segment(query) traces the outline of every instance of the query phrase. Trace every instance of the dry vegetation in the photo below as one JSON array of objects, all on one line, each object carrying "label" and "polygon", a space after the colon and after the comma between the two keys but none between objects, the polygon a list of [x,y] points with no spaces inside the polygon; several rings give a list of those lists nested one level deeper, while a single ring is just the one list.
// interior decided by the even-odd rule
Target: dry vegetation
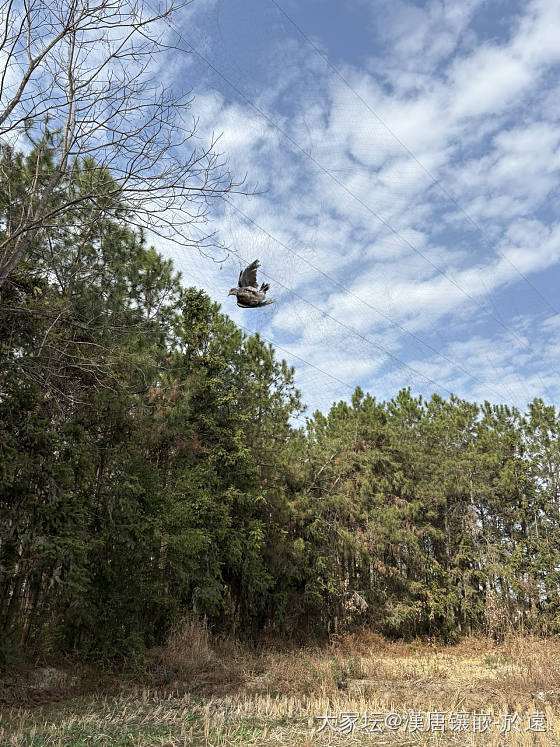
[{"label": "dry vegetation", "polygon": [[[212,641],[204,629],[190,622],[172,635],[166,648],[153,651],[141,680],[120,681],[118,690],[109,695],[85,695],[32,707],[5,707],[0,722],[0,745],[225,745],[234,744],[277,745],[348,744],[403,745],[476,745],[482,747],[505,745],[560,745],[560,640],[513,636],[498,644],[480,638],[466,639],[458,645],[447,647],[425,642],[391,643],[375,635],[339,637],[326,647],[284,648],[270,645],[252,649],[227,641]],[[344,712],[360,713],[357,725],[363,725],[365,715],[397,713],[410,720],[410,712],[433,713],[446,713],[445,731],[424,728],[412,731],[410,721],[391,731],[384,725],[375,733],[362,729],[340,731]],[[461,732],[450,731],[449,715],[468,711],[468,728]],[[527,731],[529,714],[544,713],[546,733]],[[472,713],[489,713],[490,728],[483,732],[473,731]],[[506,712],[520,714],[519,730],[501,733]],[[316,718],[327,711],[338,718],[334,730],[327,728],[317,732],[323,721]]]}]

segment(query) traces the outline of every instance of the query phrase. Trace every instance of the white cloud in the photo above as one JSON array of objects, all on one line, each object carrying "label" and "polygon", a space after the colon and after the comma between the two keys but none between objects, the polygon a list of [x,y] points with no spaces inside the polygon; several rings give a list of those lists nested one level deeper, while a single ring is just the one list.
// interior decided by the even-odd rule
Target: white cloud
[{"label": "white cloud", "polygon": [[[371,60],[367,69],[341,68],[349,83],[408,148],[404,149],[391,133],[309,48],[284,39],[278,47],[291,52],[279,69],[276,83],[259,94],[257,102],[312,158],[305,155],[241,100],[232,103],[214,89],[197,96],[195,108],[201,118],[202,132],[224,131],[220,144],[237,174],[246,172],[264,188],[257,197],[234,200],[245,213],[283,243],[283,247],[229,209],[215,219],[220,235],[234,249],[234,257],[222,272],[212,267],[203,284],[234,318],[261,330],[282,346],[351,385],[369,386],[384,397],[393,396],[395,387],[410,383],[423,392],[435,388],[411,368],[463,396],[523,403],[528,396],[560,394],[559,381],[550,366],[560,367],[560,351],[552,339],[552,320],[544,321],[526,309],[519,317],[500,309],[500,300],[512,285],[535,301],[520,276],[557,268],[560,257],[560,224],[546,214],[551,193],[557,189],[560,160],[557,100],[542,87],[560,59],[554,30],[560,28],[560,5],[553,0],[528,2],[498,41],[479,43],[470,22],[485,5],[479,0],[442,2],[434,0],[420,7],[407,3],[378,4],[387,10],[382,34],[392,51],[387,59]],[[225,298],[241,263],[259,257],[278,303],[263,312],[241,312]],[[335,380],[294,360],[307,401],[325,406],[341,387]],[[409,370],[378,350],[378,345],[410,365]],[[390,324],[375,308],[407,328],[413,336]],[[417,338],[440,350],[459,367],[438,356]],[[322,271],[344,285],[350,294],[323,276]],[[443,192],[425,169],[442,181]],[[286,116],[285,99],[294,115]],[[502,314],[511,333],[502,329]],[[465,213],[479,223],[481,234]]]}]

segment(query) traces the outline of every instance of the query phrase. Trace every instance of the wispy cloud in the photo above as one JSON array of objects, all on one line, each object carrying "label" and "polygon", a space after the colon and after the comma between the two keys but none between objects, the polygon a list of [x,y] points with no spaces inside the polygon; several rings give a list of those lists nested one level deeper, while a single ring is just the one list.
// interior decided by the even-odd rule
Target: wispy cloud
[{"label": "wispy cloud", "polygon": [[[230,208],[215,214],[215,225],[233,253],[223,270],[194,255],[176,255],[186,275],[203,285],[231,316],[352,386],[359,384],[383,399],[405,384],[429,394],[436,382],[462,396],[506,401],[521,405],[531,396],[557,397],[560,393],[560,351],[552,333],[559,324],[549,305],[520,275],[539,286],[539,272],[559,273],[560,223],[551,207],[560,171],[559,106],[551,92],[558,72],[560,7],[555,0],[534,0],[499,21],[495,39],[479,38],[480,15],[492,11],[481,1],[439,3],[433,0],[420,8],[412,3],[375,2],[375,14],[383,13],[383,25],[371,19],[371,35],[377,50],[364,56],[364,66],[337,63],[352,91],[296,33],[288,39],[283,25],[267,58],[254,60],[267,74],[247,81],[246,90],[255,90],[257,80],[267,82],[251,99],[267,116],[263,117],[221,79],[206,71],[195,105],[202,133],[223,132],[220,144],[235,172],[244,174],[262,190],[254,197],[234,201],[270,237]],[[278,303],[264,313],[243,311],[229,304],[226,295],[241,264],[259,256]],[[336,381],[293,359],[304,394],[311,406],[327,406],[333,397],[347,395]],[[290,138],[286,138],[270,123],[272,119]],[[433,347],[460,367],[433,353]],[[389,323],[387,316],[411,334]]]}]

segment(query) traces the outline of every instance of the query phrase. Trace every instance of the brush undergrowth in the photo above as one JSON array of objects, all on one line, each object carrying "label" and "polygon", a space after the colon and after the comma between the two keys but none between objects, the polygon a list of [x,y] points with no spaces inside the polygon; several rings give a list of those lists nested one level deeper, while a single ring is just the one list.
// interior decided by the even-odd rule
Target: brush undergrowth
[{"label": "brush undergrowth", "polygon": [[[335,637],[325,646],[290,647],[285,645],[251,646],[212,637],[202,624],[189,620],[172,632],[165,647],[153,650],[140,680],[123,683],[119,693],[61,700],[34,708],[4,708],[0,722],[0,745],[23,745],[227,745],[232,744],[301,745],[340,743],[421,745],[470,745],[486,747],[505,745],[560,745],[560,639],[512,635],[499,644],[480,638],[467,638],[452,647],[419,641],[394,643],[369,633]],[[459,713],[468,714],[469,728],[460,732],[450,730]],[[477,733],[472,718],[483,714],[490,727]],[[383,718],[396,713],[403,722],[392,721],[389,729]],[[372,732],[369,727],[382,715],[382,729]],[[411,730],[412,721],[417,722],[424,713],[424,727]],[[532,719],[537,726],[544,724],[545,731],[527,729]],[[509,731],[505,729],[508,713],[511,722]],[[440,714],[430,726],[431,714]],[[325,726],[325,713],[333,718]]]}]

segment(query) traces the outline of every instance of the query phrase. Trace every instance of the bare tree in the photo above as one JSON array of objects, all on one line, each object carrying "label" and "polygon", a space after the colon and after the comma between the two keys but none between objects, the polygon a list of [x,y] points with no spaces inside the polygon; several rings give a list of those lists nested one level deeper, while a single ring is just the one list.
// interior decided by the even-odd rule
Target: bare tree
[{"label": "bare tree", "polygon": [[[40,234],[62,214],[83,208],[84,221],[93,204],[126,206],[126,220],[188,246],[202,248],[213,245],[213,235],[204,229],[209,204],[235,187],[217,148],[215,135],[202,147],[197,134],[197,122],[188,114],[191,101],[189,95],[173,93],[158,77],[158,62],[165,59],[167,24],[173,13],[191,3],[187,0],[179,5],[169,0],[156,12],[139,0],[0,0],[0,147],[25,147],[26,141],[34,144],[35,171],[28,179],[24,205],[0,224],[0,288]],[[98,172],[104,166],[112,177],[106,181],[92,178],[91,187],[73,195],[60,189],[77,165],[88,158]],[[57,153],[46,179],[41,164],[47,146]]]}]

